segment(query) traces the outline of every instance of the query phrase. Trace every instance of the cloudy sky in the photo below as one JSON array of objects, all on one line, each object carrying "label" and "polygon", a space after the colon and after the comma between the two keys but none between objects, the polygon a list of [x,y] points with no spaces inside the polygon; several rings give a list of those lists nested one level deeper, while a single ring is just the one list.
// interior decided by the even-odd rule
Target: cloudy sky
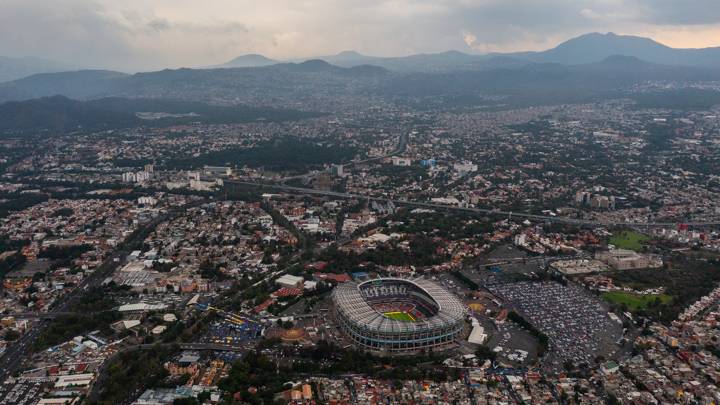
[{"label": "cloudy sky", "polygon": [[715,0],[201,0],[0,0],[0,56],[36,56],[69,62],[81,67],[102,67],[129,71],[217,64],[245,53],[260,53],[273,58],[295,58],[331,54],[350,49],[366,54],[385,56],[452,50],[481,53],[495,51],[543,50],[574,36],[593,31],[648,36],[673,47],[703,47],[720,45],[720,7]]}]

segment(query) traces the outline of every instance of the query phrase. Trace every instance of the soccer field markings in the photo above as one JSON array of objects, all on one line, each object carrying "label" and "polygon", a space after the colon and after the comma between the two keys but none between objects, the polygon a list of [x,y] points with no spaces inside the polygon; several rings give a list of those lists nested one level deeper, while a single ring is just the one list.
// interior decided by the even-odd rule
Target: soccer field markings
[{"label": "soccer field markings", "polygon": [[407,321],[412,322],[416,321],[416,318],[410,314],[406,312],[402,311],[394,311],[390,312],[385,312],[383,315],[391,319],[402,321]]}]

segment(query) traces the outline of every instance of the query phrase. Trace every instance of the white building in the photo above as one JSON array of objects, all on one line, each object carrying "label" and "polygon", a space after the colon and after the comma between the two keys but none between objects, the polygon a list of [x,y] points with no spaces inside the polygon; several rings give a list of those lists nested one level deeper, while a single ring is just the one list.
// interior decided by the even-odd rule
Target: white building
[{"label": "white building", "polygon": [[484,330],[484,329],[480,324],[474,326],[468,338],[468,343],[476,344],[480,345],[484,343],[488,337]]},{"label": "white building", "polygon": [[304,278],[287,274],[282,276],[275,280],[276,284],[282,287],[295,288],[303,288]]},{"label": "white building", "polygon": [[631,250],[621,249],[608,250],[610,251],[599,252],[595,254],[595,258],[607,264],[616,270],[625,270],[649,268],[657,268],[662,267],[663,263],[662,259],[658,255],[641,254]]},{"label": "white building", "polygon": [[464,163],[459,163],[453,164],[453,169],[461,176],[478,170],[478,166],[475,164],[470,163],[466,162],[462,162]]},{"label": "white building", "polygon": [[393,156],[391,160],[392,160],[392,164],[395,166],[410,166],[411,164],[411,159],[409,158]]}]

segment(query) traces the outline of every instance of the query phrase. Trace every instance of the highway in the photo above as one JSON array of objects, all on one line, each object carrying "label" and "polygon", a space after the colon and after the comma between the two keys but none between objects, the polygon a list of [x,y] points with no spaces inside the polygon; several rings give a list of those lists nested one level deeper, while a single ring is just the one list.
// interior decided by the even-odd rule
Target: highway
[{"label": "highway", "polygon": [[477,263],[477,267],[487,267],[502,266],[517,263],[531,263],[542,262],[544,263],[557,261],[568,260],[587,259],[591,256],[582,251],[577,254],[570,255],[548,256],[544,255],[538,256],[532,256],[516,257],[496,259],[490,259],[486,262],[481,262]]},{"label": "highway", "polygon": [[[54,319],[58,317],[76,314],[76,312],[68,311],[63,312],[61,311],[55,311],[51,312],[27,312],[15,313],[11,315],[17,319]],[[119,306],[114,308],[106,310],[100,311],[96,311],[84,312],[83,315],[98,314],[104,312],[118,311]]]},{"label": "highway", "polygon": [[[286,177],[281,179],[276,183],[257,183],[234,180],[227,180],[226,183],[232,183],[250,186],[270,188],[285,191],[307,194],[321,195],[347,199],[364,199],[385,202],[392,202],[396,205],[415,206],[415,207],[475,213],[486,215],[512,217],[538,221],[545,221],[577,225],[610,227],[615,226],[640,227],[664,227],[675,227],[679,224],[675,222],[651,222],[647,223],[612,221],[599,221],[574,218],[506,211],[498,209],[487,209],[468,207],[462,207],[416,201],[410,201],[337,192],[290,186],[286,185],[289,180],[306,179],[317,173],[311,172],[300,175]],[[393,156],[403,153],[406,149],[409,138],[408,133],[400,136],[396,150],[386,155],[357,161],[352,161],[342,165],[346,167],[363,164]],[[694,227],[720,226],[720,222],[683,222],[683,224]]]},{"label": "highway", "polygon": [[[548,222],[563,223],[577,225],[610,227],[615,226],[640,227],[676,227],[679,223],[671,222],[647,222],[599,221],[565,217],[534,214],[493,209],[453,206],[442,204],[426,202],[402,200],[340,192],[290,186],[280,184],[251,182],[235,180],[225,180],[226,186],[230,184],[278,190],[300,194],[318,195],[346,199],[360,199],[384,202],[391,202],[397,206],[401,205],[422,208],[479,214],[489,216],[498,216]],[[684,222],[682,223],[692,227],[720,226],[720,222]]]},{"label": "highway", "polygon": [[74,314],[71,312],[24,312],[20,313],[15,313],[11,315],[17,319],[53,319],[61,316]]},{"label": "highway", "polygon": [[109,276],[122,264],[124,259],[130,252],[128,247],[133,245],[139,239],[144,239],[143,230],[153,229],[157,225],[180,211],[172,211],[166,214],[161,215],[139,228],[123,243],[121,248],[115,251],[91,274],[85,278],[72,290],[61,297],[54,303],[46,314],[38,314],[39,321],[12,344],[8,346],[0,359],[0,381],[4,381],[7,377],[20,369],[24,360],[32,353],[33,346],[42,332],[47,328],[53,318],[65,314],[73,313],[70,310],[72,304],[78,300],[86,290],[99,286],[105,278]]},{"label": "highway", "polygon": [[352,161],[345,164],[343,166],[351,167],[355,165],[359,165],[383,159],[397,155],[405,152],[409,138],[409,134],[404,134],[400,136],[398,141],[398,145],[396,149],[388,154],[383,156],[373,157],[358,161]]}]

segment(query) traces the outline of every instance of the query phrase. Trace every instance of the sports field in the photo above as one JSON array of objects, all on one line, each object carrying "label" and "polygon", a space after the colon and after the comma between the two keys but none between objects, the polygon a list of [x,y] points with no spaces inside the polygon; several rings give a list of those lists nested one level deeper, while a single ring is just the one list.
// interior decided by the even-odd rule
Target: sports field
[{"label": "sports field", "polygon": [[610,292],[606,292],[602,294],[602,298],[608,301],[619,305],[624,304],[632,311],[640,310],[646,308],[657,299],[663,304],[670,302],[671,296],[665,294],[653,295],[641,295],[620,291],[614,291]]},{"label": "sports field", "polygon": [[399,312],[387,312],[383,314],[388,318],[401,321],[413,322],[416,320],[413,316],[406,312],[401,312],[397,311]]},{"label": "sports field", "polygon": [[650,239],[649,237],[640,233],[632,231],[624,231],[617,233],[610,238],[609,243],[615,246],[620,249],[627,249],[631,250],[638,251],[642,250],[643,242],[644,242]]}]

